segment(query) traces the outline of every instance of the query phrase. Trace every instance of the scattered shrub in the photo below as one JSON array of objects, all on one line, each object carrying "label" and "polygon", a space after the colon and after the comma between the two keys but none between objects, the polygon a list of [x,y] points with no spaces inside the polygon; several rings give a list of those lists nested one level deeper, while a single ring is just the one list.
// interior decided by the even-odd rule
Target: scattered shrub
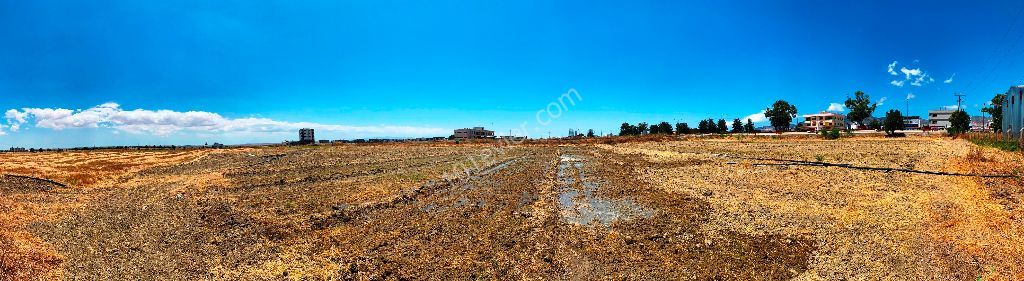
[{"label": "scattered shrub", "polygon": [[830,140],[832,140],[840,138],[840,131],[838,127],[835,127],[830,130],[824,130],[820,131],[821,136],[825,139]]}]

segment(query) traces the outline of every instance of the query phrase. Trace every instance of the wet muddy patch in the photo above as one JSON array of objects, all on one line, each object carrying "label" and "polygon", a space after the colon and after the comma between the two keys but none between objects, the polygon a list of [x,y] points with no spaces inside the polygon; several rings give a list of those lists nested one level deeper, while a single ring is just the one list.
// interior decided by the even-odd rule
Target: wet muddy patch
[{"label": "wet muddy patch", "polygon": [[636,218],[644,218],[653,216],[653,211],[638,204],[630,199],[613,199],[598,197],[594,194],[600,186],[599,182],[587,178],[584,168],[586,160],[577,156],[564,154],[560,156],[556,174],[559,185],[559,204],[560,212],[564,220],[570,223],[581,225],[590,225],[595,226],[600,225],[607,227],[617,220],[628,220]]}]

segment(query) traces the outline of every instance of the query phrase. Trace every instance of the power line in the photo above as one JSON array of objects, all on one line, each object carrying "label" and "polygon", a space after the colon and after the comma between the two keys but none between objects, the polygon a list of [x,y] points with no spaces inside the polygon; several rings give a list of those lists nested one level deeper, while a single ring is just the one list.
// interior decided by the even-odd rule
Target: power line
[{"label": "power line", "polygon": [[992,77],[997,66],[1006,61],[1006,57],[1014,50],[1024,35],[1024,31],[1015,39],[1012,45],[1004,51],[1001,59],[993,62],[992,59],[1004,45],[999,43],[1005,41],[1013,29],[1018,24],[1022,14],[1024,11],[1024,5],[1022,5],[1015,16],[1012,24],[1008,26],[1001,39],[997,43],[996,47],[992,51],[983,64],[982,69],[992,63],[991,67],[988,68],[988,72],[982,76],[978,76],[970,80],[970,81],[965,89],[973,92],[977,88],[973,86],[978,82],[986,80],[990,83],[994,77]]}]

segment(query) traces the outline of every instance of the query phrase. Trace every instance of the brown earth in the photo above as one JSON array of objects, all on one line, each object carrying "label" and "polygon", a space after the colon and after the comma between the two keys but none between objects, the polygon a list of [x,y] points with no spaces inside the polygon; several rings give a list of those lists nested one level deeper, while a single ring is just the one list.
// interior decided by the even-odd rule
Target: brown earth
[{"label": "brown earth", "polygon": [[[962,140],[857,138],[839,140],[743,138],[645,141],[618,139],[570,144],[546,143],[497,148],[485,144],[433,145],[313,146],[189,152],[111,152],[107,154],[4,154],[0,171],[72,183],[68,188],[21,177],[0,177],[0,207],[7,215],[0,219],[0,279],[689,279],[693,280],[866,279],[1020,279],[1024,273],[1020,179],[966,177],[860,170],[838,167],[788,166],[760,159],[772,158],[963,173],[1020,174],[1021,155],[977,147]],[[471,175],[450,172],[475,166]]]}]

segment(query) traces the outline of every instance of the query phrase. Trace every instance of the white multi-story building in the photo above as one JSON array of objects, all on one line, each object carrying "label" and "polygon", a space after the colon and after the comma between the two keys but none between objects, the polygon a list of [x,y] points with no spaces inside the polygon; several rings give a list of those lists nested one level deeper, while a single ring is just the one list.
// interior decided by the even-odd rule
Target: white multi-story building
[{"label": "white multi-story building", "polygon": [[1003,115],[1001,127],[1004,133],[1010,136],[1017,137],[1021,137],[1022,129],[1024,129],[1024,85],[1010,87],[1006,94],[1006,96],[1002,105],[1002,115]]},{"label": "white multi-story building", "polygon": [[928,113],[929,119],[928,117],[929,122],[928,127],[933,130],[944,130],[950,127],[950,118],[953,113],[958,110],[929,110]]},{"label": "white multi-story building", "polygon": [[829,112],[822,112],[817,114],[812,114],[803,116],[805,119],[803,126],[808,129],[812,129],[815,131],[826,130],[830,130],[835,127],[844,128],[845,126],[845,116]]},{"label": "white multi-story building", "polygon": [[918,116],[903,116],[904,129],[909,130],[916,130],[921,129],[922,123],[922,119]]},{"label": "white multi-story building", "polygon": [[494,138],[494,131],[489,130],[485,130],[484,127],[475,127],[471,128],[467,128],[459,129],[454,130],[453,138],[457,139],[478,138]]}]

